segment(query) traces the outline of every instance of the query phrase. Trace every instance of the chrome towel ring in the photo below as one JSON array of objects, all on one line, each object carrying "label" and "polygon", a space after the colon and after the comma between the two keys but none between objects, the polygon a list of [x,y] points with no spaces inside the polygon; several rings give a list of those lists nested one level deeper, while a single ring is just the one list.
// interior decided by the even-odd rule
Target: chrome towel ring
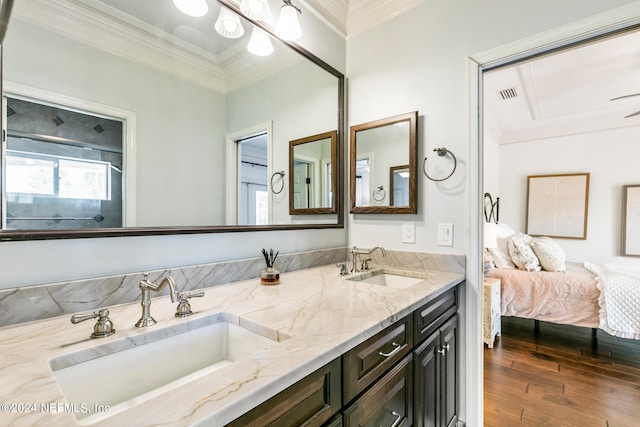
[{"label": "chrome towel ring", "polygon": [[[283,191],[285,183],[284,180],[285,175],[285,171],[284,170],[282,171],[278,171],[274,173],[271,177],[270,182],[271,189],[274,194],[279,194]],[[276,176],[280,176],[280,189],[276,191],[275,188],[274,183],[274,179]]]},{"label": "chrome towel ring", "polygon": [[438,179],[433,178],[427,173],[426,168],[427,157],[424,158],[423,167],[423,172],[426,177],[431,180],[437,182],[443,181],[451,177],[455,171],[457,166],[457,160],[454,154],[449,150],[443,147],[439,148],[435,148],[433,151],[440,157],[444,157],[448,153],[452,157],[454,162],[452,171],[444,178]]}]

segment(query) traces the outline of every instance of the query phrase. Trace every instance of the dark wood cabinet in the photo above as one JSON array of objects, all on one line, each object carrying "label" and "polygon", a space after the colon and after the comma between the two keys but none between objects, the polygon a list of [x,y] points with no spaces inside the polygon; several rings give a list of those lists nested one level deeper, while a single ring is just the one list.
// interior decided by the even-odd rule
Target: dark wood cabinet
[{"label": "dark wood cabinet", "polygon": [[417,346],[414,352],[415,380],[414,414],[414,423],[416,427],[448,427],[455,426],[457,419],[457,315],[454,315]]},{"label": "dark wood cabinet", "polygon": [[343,427],[377,427],[381,426],[408,427],[412,426],[413,420],[413,359],[410,353],[381,378],[344,410],[343,415]]},{"label": "dark wood cabinet", "polygon": [[342,405],[341,392],[341,360],[338,358],[331,362],[252,410],[230,423],[227,427],[247,427],[251,426],[260,427],[268,426],[273,427],[280,426],[284,427],[299,426],[311,427],[316,426],[321,426],[327,422],[340,411]]},{"label": "dark wood cabinet", "polygon": [[232,422],[229,426],[291,426],[356,427],[379,426],[454,427],[457,420],[457,286],[443,293],[345,353],[340,357]]}]

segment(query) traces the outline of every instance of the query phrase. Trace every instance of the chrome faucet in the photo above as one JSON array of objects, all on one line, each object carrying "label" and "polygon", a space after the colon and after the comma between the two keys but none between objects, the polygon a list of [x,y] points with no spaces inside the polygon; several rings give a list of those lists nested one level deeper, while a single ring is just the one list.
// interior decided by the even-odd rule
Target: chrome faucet
[{"label": "chrome faucet", "polygon": [[148,280],[149,273],[143,273],[143,279],[139,284],[142,294],[142,299],[141,303],[142,309],[142,316],[135,325],[137,327],[144,327],[151,326],[157,323],[150,314],[150,308],[151,302],[150,293],[151,291],[160,292],[167,286],[170,288],[170,297],[172,302],[175,303],[178,301],[178,291],[174,280],[169,276],[166,277],[157,285]]},{"label": "chrome faucet", "polygon": [[[349,272],[354,273],[360,272],[360,269],[358,269],[358,255],[368,255],[372,254],[376,250],[380,250],[383,256],[386,257],[386,251],[382,246],[377,246],[369,250],[363,250],[359,249],[354,245],[351,252],[352,256],[352,268]],[[368,269],[368,262],[371,259],[366,259],[367,262],[363,262],[362,269]]]}]

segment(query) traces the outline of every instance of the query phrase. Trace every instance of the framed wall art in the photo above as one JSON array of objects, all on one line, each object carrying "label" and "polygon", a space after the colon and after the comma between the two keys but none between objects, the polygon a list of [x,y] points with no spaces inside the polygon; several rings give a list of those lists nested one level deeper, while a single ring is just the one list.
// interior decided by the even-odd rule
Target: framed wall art
[{"label": "framed wall art", "polygon": [[640,184],[635,185],[627,185],[623,186],[623,205],[622,209],[623,213],[622,224],[622,254],[628,256],[640,256]]},{"label": "framed wall art", "polygon": [[588,198],[589,192],[589,173],[573,173],[571,174],[547,175],[528,176],[527,211],[527,234],[573,239],[586,239],[587,231]]}]

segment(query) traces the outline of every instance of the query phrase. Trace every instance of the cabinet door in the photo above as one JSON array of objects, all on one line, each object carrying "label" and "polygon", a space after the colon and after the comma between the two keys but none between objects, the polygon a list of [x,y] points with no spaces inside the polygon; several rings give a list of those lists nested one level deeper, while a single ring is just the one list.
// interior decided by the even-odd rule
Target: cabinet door
[{"label": "cabinet door", "polygon": [[229,424],[227,427],[275,427],[306,426],[304,427],[321,426],[340,410],[341,402],[341,362],[338,358],[303,379]]},{"label": "cabinet door", "polygon": [[441,416],[438,425],[445,427],[450,427],[455,425],[457,421],[457,315],[446,322],[440,329],[441,348],[444,353],[437,354],[441,360],[441,409]]},{"label": "cabinet door", "polygon": [[415,387],[414,410],[414,422],[416,427],[436,427],[437,411],[437,404],[440,398],[439,381],[439,364],[437,351],[440,347],[440,336],[438,330],[423,342],[414,352]]},{"label": "cabinet door", "polygon": [[413,423],[413,359],[411,353],[397,364],[358,398],[344,411],[343,418],[344,427],[378,427],[382,426],[405,427],[411,427]]},{"label": "cabinet door", "polygon": [[454,315],[420,345],[414,350],[415,378],[415,391],[414,418],[416,427],[449,427],[454,426],[457,420],[457,315]]}]

